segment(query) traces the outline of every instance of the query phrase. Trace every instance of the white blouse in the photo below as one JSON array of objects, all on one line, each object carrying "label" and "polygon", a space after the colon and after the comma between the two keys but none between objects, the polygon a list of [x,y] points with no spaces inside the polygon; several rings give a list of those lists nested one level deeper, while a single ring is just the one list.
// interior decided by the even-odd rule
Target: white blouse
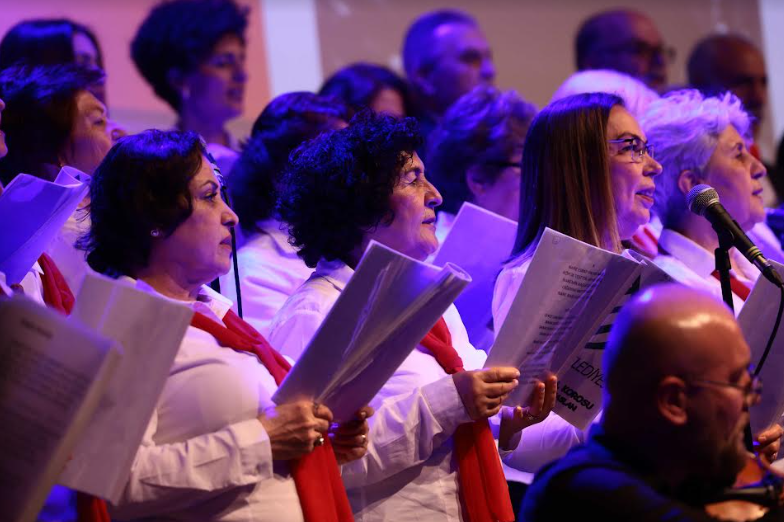
[{"label": "white blouse", "polygon": [[[112,519],[227,521],[302,521],[303,517],[294,482],[284,461],[273,461],[269,438],[257,416],[273,404],[270,398],[277,387],[273,377],[254,355],[220,346],[210,334],[191,326],[187,330],[137,454],[121,502],[111,507]],[[231,307],[231,302],[204,286],[198,300],[192,303],[193,309],[219,322]],[[138,287],[154,292],[148,285],[137,281]]]},{"label": "white blouse", "polygon": [[[262,231],[248,237],[238,250],[237,256],[242,297],[243,319],[250,323],[256,330],[266,336],[272,319],[288,298],[313,272],[297,254],[297,250],[288,243],[288,234],[283,230],[280,221],[268,220],[256,224]],[[231,271],[221,278],[221,292],[231,300],[237,303],[233,265]]]},{"label": "white blouse", "polygon": [[[458,494],[457,462],[453,456],[453,433],[459,425],[471,421],[458,394],[451,376],[447,375],[433,356],[420,347],[414,350],[371,402],[377,413],[369,419],[370,428],[368,453],[365,457],[343,466],[342,476],[357,521],[407,520],[450,521],[465,520]],[[321,261],[308,281],[292,295],[272,322],[269,342],[281,348],[283,353],[296,359],[302,353],[354,272],[345,263]],[[452,305],[444,315],[454,347],[462,359],[466,370],[481,368],[487,355],[471,345],[456,308]]]}]

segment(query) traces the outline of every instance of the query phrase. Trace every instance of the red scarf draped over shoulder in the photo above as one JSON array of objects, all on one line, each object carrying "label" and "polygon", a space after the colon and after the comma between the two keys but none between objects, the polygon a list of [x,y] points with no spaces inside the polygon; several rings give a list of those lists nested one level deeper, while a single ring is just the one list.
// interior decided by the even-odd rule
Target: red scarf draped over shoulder
[{"label": "red scarf draped over shoulder", "polygon": [[[325,443],[310,453],[290,463],[305,522],[353,522],[353,516],[340,475],[339,468],[329,438],[325,436]],[[223,318],[223,325],[198,312],[194,314],[191,325],[212,335],[222,346],[255,354],[276,381],[279,386],[291,367],[284,357],[271,347],[261,334],[230,310]]]},{"label": "red scarf draped over shoulder", "polygon": [[[43,297],[46,305],[66,315],[71,313],[75,302],[75,298],[68,285],[52,258],[44,252],[38,261],[43,273],[42,275]],[[76,492],[76,506],[78,522],[111,522],[105,501],[86,493]]]},{"label": "red scarf draped over shoulder", "polygon": [[[460,425],[454,434],[455,448],[458,464],[458,477],[461,497],[466,508],[469,522],[514,522],[515,516],[509,495],[508,488],[498,454],[497,448],[487,419]],[[421,343],[435,358],[444,371],[448,374],[464,371],[462,360],[452,344],[451,335],[444,319],[442,317],[424,338]]]}]

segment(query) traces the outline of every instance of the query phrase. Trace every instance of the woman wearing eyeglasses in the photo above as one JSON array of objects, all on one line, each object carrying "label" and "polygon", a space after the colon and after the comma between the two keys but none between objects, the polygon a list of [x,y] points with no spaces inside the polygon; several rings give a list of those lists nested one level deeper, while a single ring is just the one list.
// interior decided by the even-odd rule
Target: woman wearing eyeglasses
[{"label": "woman wearing eyeglasses", "polygon": [[[661,157],[664,170],[656,188],[655,209],[662,221],[663,229],[659,242],[659,255],[654,261],[677,280],[685,284],[706,289],[721,298],[720,282],[714,273],[715,265],[714,251],[718,246],[718,236],[706,219],[691,212],[687,209],[686,195],[697,184],[706,184],[715,188],[723,205],[745,232],[765,218],[760,179],[766,174],[766,168],[746,149],[751,136],[750,118],[737,97],[729,93],[721,97],[704,97],[696,90],[686,90],[674,93],[652,104],[641,121]],[[730,252],[734,309],[738,312],[760,273],[734,247]]]},{"label": "woman wearing eyeglasses", "polygon": [[[511,260],[504,266],[497,280],[493,300],[493,316],[497,332],[505,320],[515,295],[521,284],[545,226],[594,246],[618,253],[622,250],[621,241],[629,239],[640,225],[648,222],[654,201],[654,178],[663,168],[653,158],[644,133],[635,119],[626,109],[621,98],[612,94],[590,93],[566,97],[547,106],[536,116],[527,135],[523,152],[519,225]],[[528,428],[516,452],[505,463],[531,475],[548,462],[563,455],[571,447],[584,441],[586,435],[552,412],[542,423]]]}]

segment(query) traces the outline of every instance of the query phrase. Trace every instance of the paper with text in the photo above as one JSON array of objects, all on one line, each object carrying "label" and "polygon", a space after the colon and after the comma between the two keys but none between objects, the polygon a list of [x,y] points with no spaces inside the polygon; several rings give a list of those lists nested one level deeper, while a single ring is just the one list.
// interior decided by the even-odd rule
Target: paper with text
[{"label": "paper with text", "polygon": [[65,317],[18,294],[11,299],[0,299],[0,427],[0,508],[5,521],[34,521],[69,456],[99,403],[120,358],[119,350],[111,340],[98,335],[84,327],[67,321]]},{"label": "paper with text", "polygon": [[60,484],[116,502],[121,494],[128,477],[132,462],[193,314],[192,309],[186,305],[137,289],[129,282],[110,279],[97,274],[88,274],[78,295],[72,319],[91,328],[121,344],[124,356],[95,414],[77,446],[60,479]]},{"label": "paper with text", "polygon": [[[781,291],[764,277],[759,277],[754,287],[743,305],[737,318],[738,322],[751,351],[751,363],[758,366],[774,326],[781,297]],[[760,376],[764,385],[760,403],[749,409],[752,431],[755,435],[775,423],[779,422],[784,410],[784,338],[784,324],[780,328],[762,367]],[[784,265],[770,261],[779,274],[784,274]]]},{"label": "paper with text", "polygon": [[34,264],[86,195],[89,187],[78,180],[79,171],[65,166],[53,183],[27,174],[17,175],[0,195],[0,223],[4,223],[3,239],[0,243],[0,271],[5,273],[8,284],[18,284]]},{"label": "paper with text", "polygon": [[492,345],[495,337],[492,321],[492,297],[496,278],[504,262],[510,255],[514,244],[517,228],[517,222],[496,214],[466,201],[461,208],[449,233],[440,248],[433,264],[440,267],[450,263],[458,265],[471,276],[471,282],[455,301],[469,336],[471,343],[477,348],[487,351]]},{"label": "paper with text", "polygon": [[586,244],[548,228],[544,232],[523,280],[488,357],[486,366],[514,366],[521,370],[520,384],[505,402],[510,405],[523,405],[531,391],[534,380],[542,377],[545,371],[553,371],[559,380],[555,411],[569,422],[582,429],[588,426],[600,409],[603,378],[599,345],[594,346],[588,361],[586,357],[587,345],[594,336],[609,333],[600,331],[602,324],[630,290],[640,274],[641,265],[636,261]]},{"label": "paper with text", "polygon": [[389,378],[443,314],[460,292],[470,281],[470,277],[456,266],[450,265],[441,268],[414,260],[376,242],[371,242],[355,272],[305,350],[273,397],[276,403],[281,404],[301,398],[312,398],[328,406],[338,422],[352,419],[359,408],[369,403]]}]

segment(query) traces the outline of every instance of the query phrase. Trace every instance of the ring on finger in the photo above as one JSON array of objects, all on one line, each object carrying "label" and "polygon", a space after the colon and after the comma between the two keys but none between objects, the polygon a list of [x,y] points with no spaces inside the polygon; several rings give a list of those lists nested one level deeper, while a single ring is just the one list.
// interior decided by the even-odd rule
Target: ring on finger
[{"label": "ring on finger", "polygon": [[530,410],[526,408],[524,411],[523,415],[523,419],[526,421],[531,422],[539,420],[539,417],[530,413]]},{"label": "ring on finger", "polygon": [[325,441],[324,437],[323,436],[319,436],[319,437],[314,443],[314,447],[318,447],[323,445]]}]

